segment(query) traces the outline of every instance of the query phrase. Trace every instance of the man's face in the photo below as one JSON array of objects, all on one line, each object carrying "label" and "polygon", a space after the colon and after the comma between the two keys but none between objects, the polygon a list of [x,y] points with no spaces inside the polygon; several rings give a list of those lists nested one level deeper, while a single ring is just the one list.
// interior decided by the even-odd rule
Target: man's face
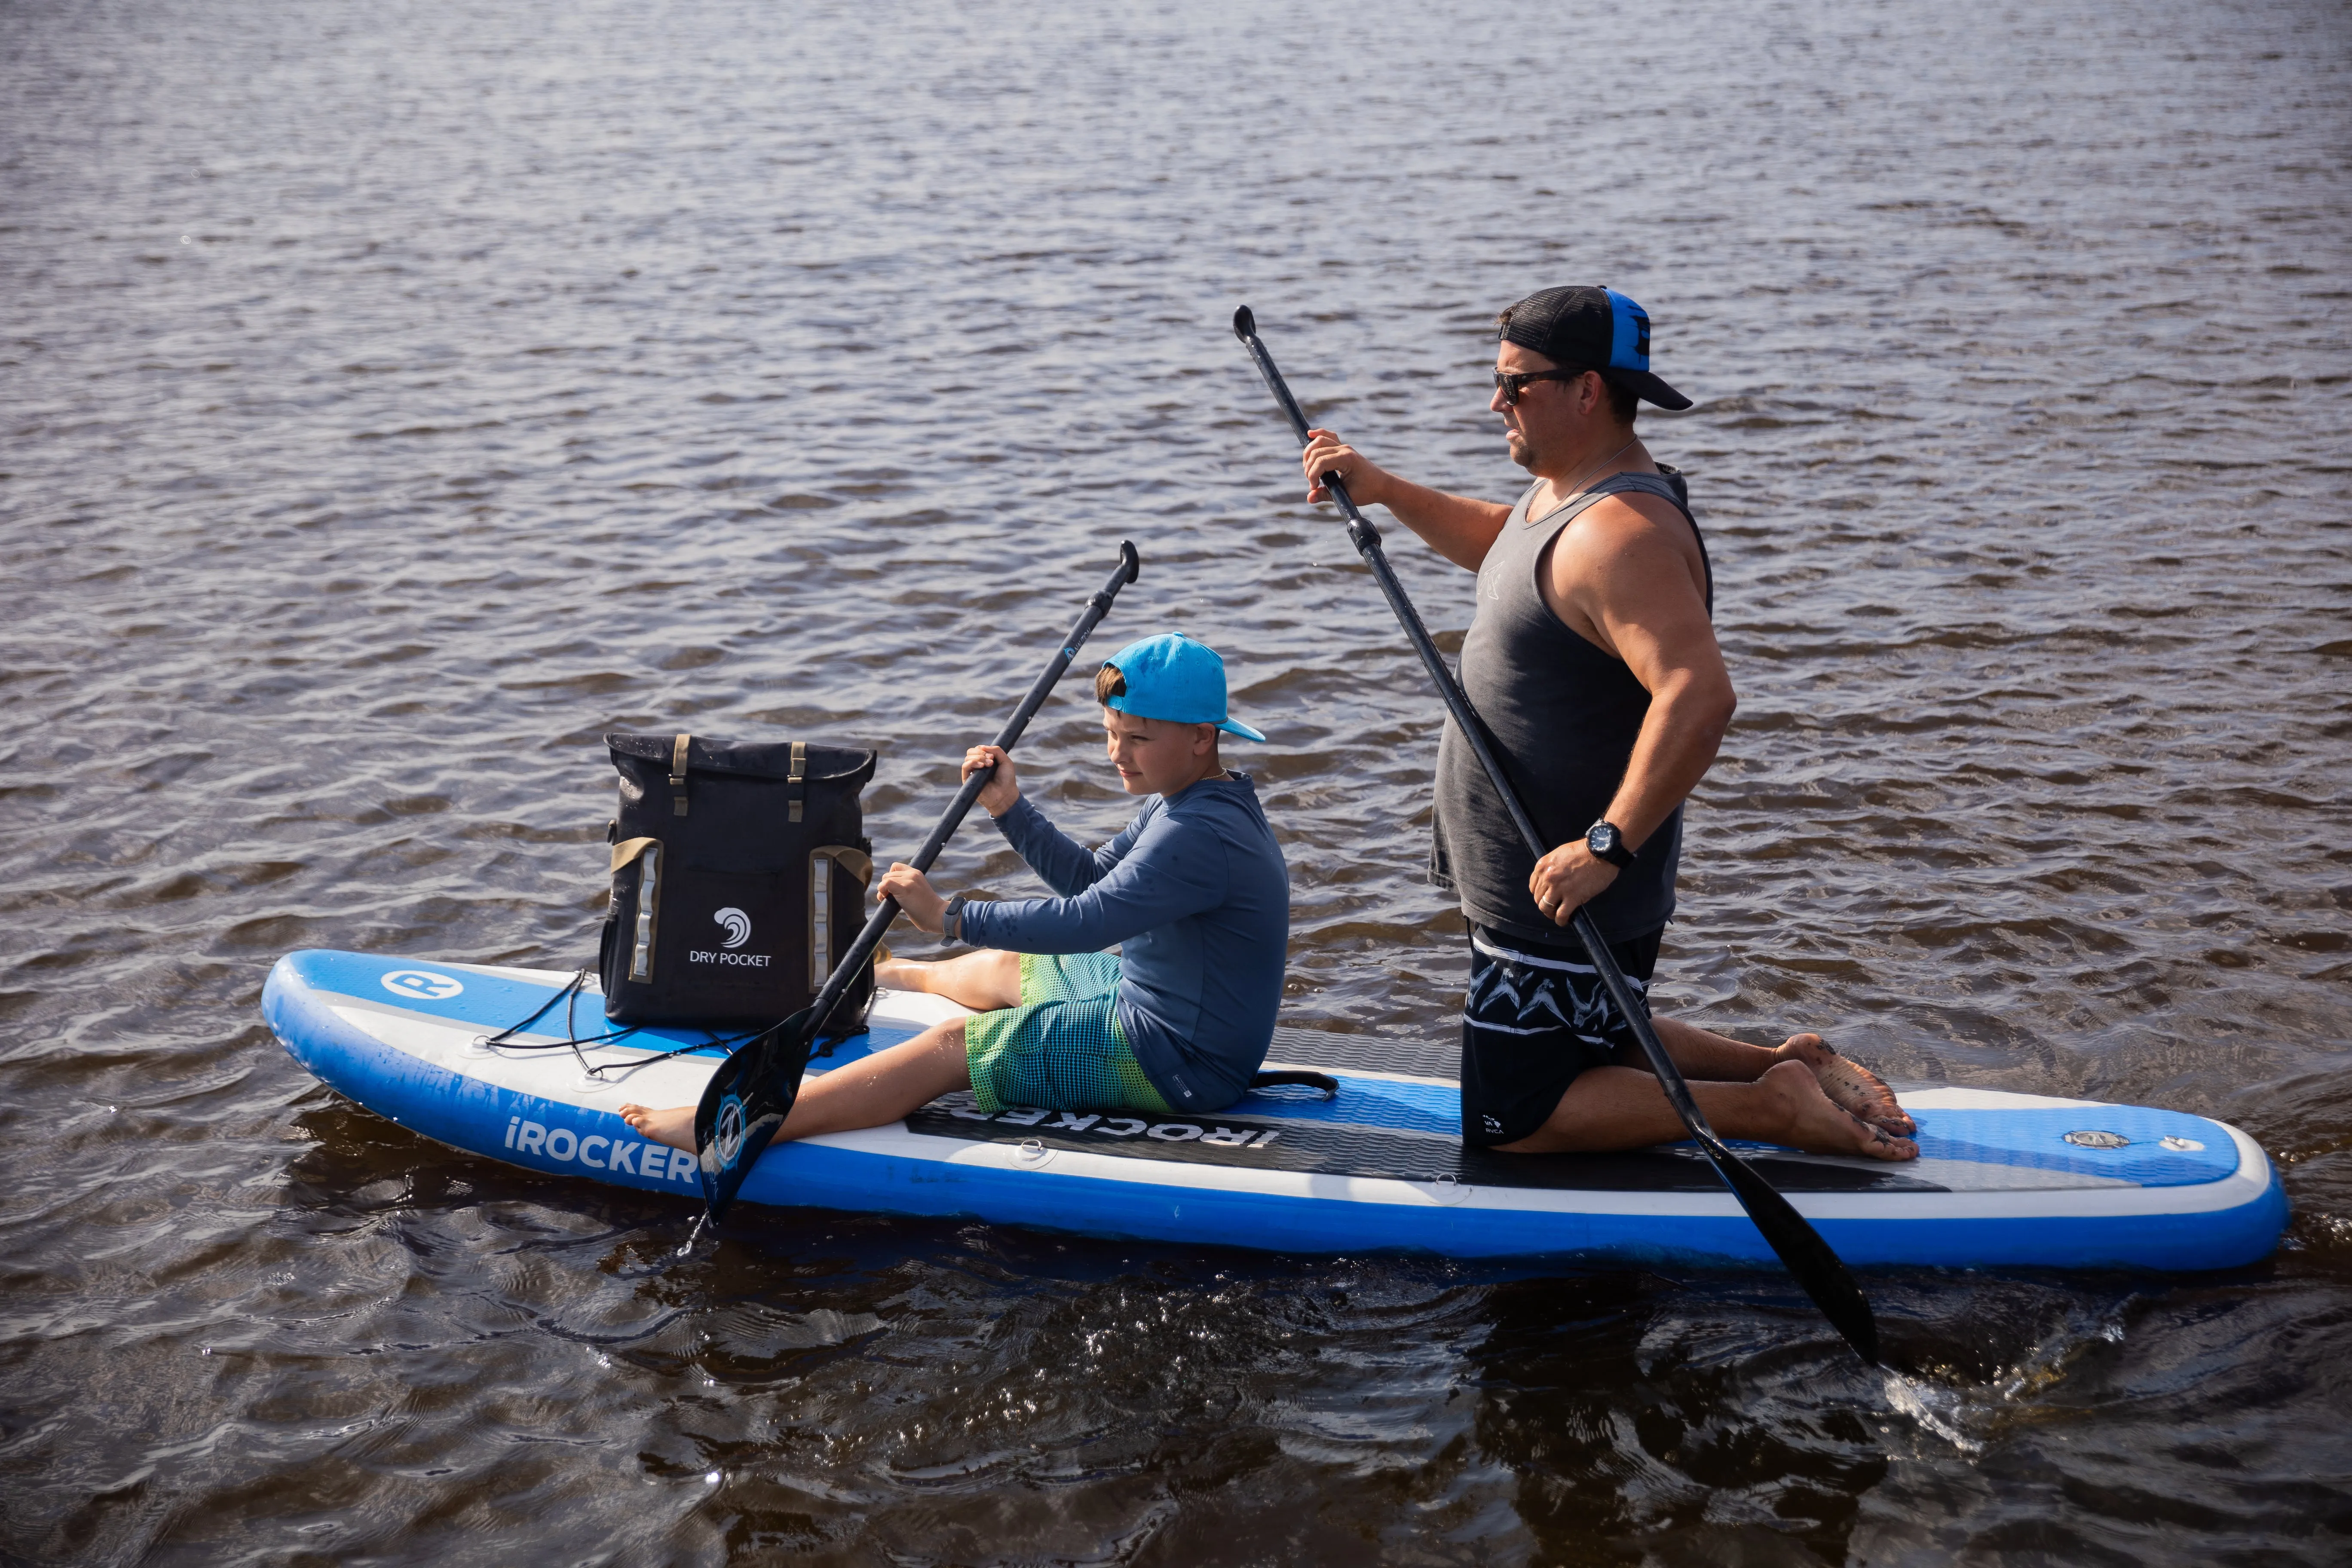
[{"label": "man's face", "polygon": [[1167,795],[1199,780],[1201,761],[1214,751],[1216,731],[1215,726],[1140,719],[1106,707],[1102,710],[1108,758],[1118,772],[1125,791],[1131,795]]},{"label": "man's face", "polygon": [[[1549,452],[1556,450],[1576,422],[1577,405],[1586,387],[1585,377],[1575,381],[1538,381],[1521,386],[1517,405],[1507,405],[1499,386],[1491,395],[1489,407],[1502,416],[1512,460],[1533,473]],[[1507,340],[1498,344],[1495,369],[1508,374],[1523,374],[1558,369],[1557,361]]]}]

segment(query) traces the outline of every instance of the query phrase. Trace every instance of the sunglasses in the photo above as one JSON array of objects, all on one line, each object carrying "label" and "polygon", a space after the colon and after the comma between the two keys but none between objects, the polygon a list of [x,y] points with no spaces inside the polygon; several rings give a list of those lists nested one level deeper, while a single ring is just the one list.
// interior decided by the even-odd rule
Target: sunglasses
[{"label": "sunglasses", "polygon": [[1497,370],[1493,374],[1494,385],[1501,392],[1505,406],[1516,406],[1523,390],[1529,384],[1545,380],[1573,381],[1591,372],[1585,368],[1562,368],[1533,373],[1507,373]]}]

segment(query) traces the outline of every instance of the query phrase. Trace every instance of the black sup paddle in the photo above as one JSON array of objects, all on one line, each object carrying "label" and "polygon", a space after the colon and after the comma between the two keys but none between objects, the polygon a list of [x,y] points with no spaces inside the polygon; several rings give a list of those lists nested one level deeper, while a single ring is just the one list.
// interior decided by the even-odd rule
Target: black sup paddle
[{"label": "black sup paddle", "polygon": [[[1707,1122],[1587,910],[1579,908],[1571,924],[1619,1014],[1633,1029],[1671,1106],[1716,1170],[1793,1276],[1866,1363],[1878,1365],[1876,1328],[1870,1306],[1837,1254],[1789,1202],[1725,1145]],[[1387,562],[1378,529],[1360,513],[1336,473],[1319,479],[1347,520],[1349,538],[1368,565],[1439,691],[1456,727],[1473,750],[1533,854],[1539,859],[1553,847],[1540,835],[1493,750],[1490,737]],[[1303,447],[1310,441],[1308,423],[1255,331],[1254,315],[1246,306],[1235,310],[1234,328]]]},{"label": "black sup paddle", "polygon": [[[830,974],[810,1005],[750,1040],[718,1067],[698,1103],[694,1124],[702,1187],[712,1224],[722,1217],[751,1168],[790,1113],[813,1047],[835,1008],[900,911],[894,897],[882,901]],[[1097,592],[993,742],[1010,752],[1124,585],[1138,579],[1139,559],[1132,542],[1121,542],[1119,565]],[[909,865],[927,873],[993,773],[990,768],[971,774]]]}]

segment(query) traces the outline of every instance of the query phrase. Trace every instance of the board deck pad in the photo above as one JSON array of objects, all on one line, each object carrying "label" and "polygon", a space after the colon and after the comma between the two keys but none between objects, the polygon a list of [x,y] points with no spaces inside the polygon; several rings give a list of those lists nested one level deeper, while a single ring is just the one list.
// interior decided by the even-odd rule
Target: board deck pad
[{"label": "board deck pad", "polygon": [[[1604,1155],[1513,1156],[1465,1147],[1456,1136],[1286,1115],[1273,1091],[1258,1090],[1227,1111],[1188,1120],[1114,1115],[1096,1116],[1013,1108],[995,1116],[974,1110],[969,1090],[946,1097],[907,1118],[908,1130],[928,1136],[1076,1150],[1126,1158],[1497,1187],[1589,1191],[1722,1191],[1721,1182],[1695,1144]],[[1944,1190],[1891,1166],[1879,1170],[1782,1152],[1756,1153],[1749,1161],[1774,1186],[1789,1191]]]}]

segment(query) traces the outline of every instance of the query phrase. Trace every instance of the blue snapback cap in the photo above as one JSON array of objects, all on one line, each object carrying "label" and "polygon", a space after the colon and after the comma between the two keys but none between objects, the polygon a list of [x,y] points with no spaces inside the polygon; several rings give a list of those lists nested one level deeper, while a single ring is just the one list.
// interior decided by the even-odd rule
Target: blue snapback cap
[{"label": "blue snapback cap", "polygon": [[1119,670],[1127,686],[1124,693],[1108,699],[1108,707],[1133,717],[1181,723],[1211,723],[1226,731],[1257,742],[1267,739],[1261,731],[1229,717],[1224,664],[1215,650],[1181,633],[1166,633],[1130,643],[1105,662]]}]

